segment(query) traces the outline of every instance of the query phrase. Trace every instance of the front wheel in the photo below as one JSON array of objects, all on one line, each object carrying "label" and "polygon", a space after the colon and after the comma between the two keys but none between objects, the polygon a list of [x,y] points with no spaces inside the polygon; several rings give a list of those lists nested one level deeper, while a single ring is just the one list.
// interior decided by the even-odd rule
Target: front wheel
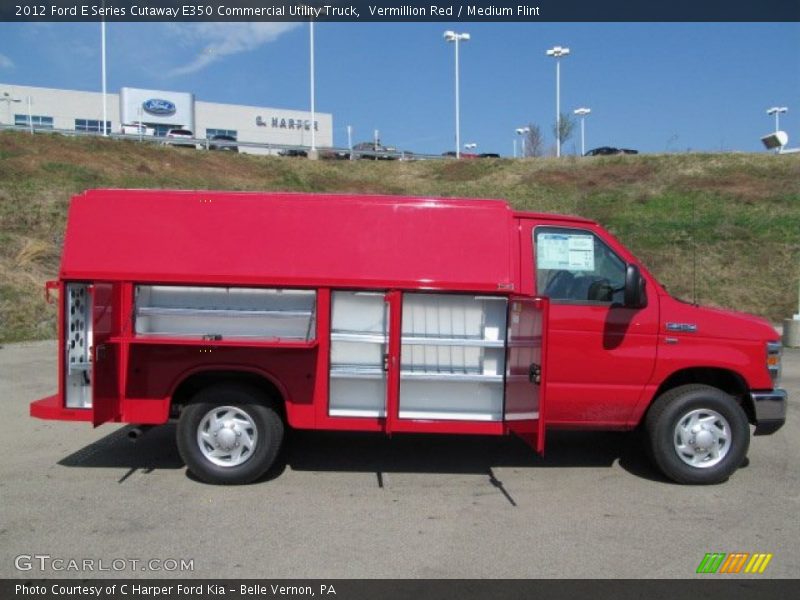
[{"label": "front wheel", "polygon": [[666,476],[679,483],[690,484],[714,484],[727,480],[745,459],[749,446],[750,431],[746,413],[733,397],[716,388],[707,385],[691,384],[672,389],[660,396],[649,410],[645,423],[652,455],[657,465]]},{"label": "front wheel", "polygon": [[200,390],[182,411],[177,430],[177,441],[180,454],[190,471],[197,477],[205,482],[217,484],[249,484],[263,475],[275,461],[282,443],[284,428],[282,419],[272,402],[257,389],[237,384],[220,384]]}]

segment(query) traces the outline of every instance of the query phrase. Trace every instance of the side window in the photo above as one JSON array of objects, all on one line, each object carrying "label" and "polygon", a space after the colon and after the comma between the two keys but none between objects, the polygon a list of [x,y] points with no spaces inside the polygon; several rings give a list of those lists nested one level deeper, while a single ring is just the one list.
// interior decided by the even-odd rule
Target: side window
[{"label": "side window", "polygon": [[588,303],[621,303],[623,299],[623,290],[626,266],[625,262],[594,234],[587,230],[556,227],[536,227],[534,231],[534,250],[536,269],[537,293],[557,301]]}]

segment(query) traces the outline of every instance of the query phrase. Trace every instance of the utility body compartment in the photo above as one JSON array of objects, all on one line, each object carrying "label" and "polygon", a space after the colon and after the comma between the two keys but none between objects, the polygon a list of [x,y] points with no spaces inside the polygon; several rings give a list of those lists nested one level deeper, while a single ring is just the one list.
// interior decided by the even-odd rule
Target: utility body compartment
[{"label": "utility body compartment", "polygon": [[195,377],[217,372],[258,377],[283,397],[288,424],[297,428],[448,432],[501,434],[517,429],[537,448],[543,445],[544,382],[530,382],[531,363],[543,370],[547,301],[518,294],[518,244],[515,214],[502,201],[325,195],[113,190],[90,190],[71,202],[59,281],[61,365],[59,394],[32,404],[32,414],[43,418],[161,424],[175,413],[173,403]]}]

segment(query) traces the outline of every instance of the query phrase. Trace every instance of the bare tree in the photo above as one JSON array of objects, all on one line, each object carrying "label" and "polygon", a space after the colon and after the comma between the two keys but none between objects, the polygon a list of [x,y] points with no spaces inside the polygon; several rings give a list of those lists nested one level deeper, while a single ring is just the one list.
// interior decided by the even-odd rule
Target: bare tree
[{"label": "bare tree", "polygon": [[532,123],[529,123],[527,132],[524,139],[524,157],[538,157],[543,155],[544,145],[544,137],[540,126]]},{"label": "bare tree", "polygon": [[560,141],[561,146],[563,146],[567,140],[571,137],[574,132],[576,126],[576,122],[573,116],[570,114],[561,113],[558,125],[553,125],[553,134],[556,139]]}]

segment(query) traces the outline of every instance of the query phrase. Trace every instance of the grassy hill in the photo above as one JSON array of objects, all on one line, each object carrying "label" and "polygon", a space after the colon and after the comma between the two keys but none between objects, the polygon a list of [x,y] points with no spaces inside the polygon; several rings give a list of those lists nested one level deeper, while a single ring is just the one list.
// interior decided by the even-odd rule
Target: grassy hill
[{"label": "grassy hill", "polygon": [[56,276],[68,201],[72,194],[94,187],[202,189],[374,193],[505,198],[517,208],[577,214],[598,220],[629,246],[676,296],[692,298],[692,289],[701,303],[749,311],[777,321],[796,312],[800,256],[800,154],[779,156],[743,154],[695,154],[516,160],[498,159],[418,162],[320,161],[203,152],[111,140],[0,132],[0,342],[54,337],[55,309],[43,303],[43,281]]}]

